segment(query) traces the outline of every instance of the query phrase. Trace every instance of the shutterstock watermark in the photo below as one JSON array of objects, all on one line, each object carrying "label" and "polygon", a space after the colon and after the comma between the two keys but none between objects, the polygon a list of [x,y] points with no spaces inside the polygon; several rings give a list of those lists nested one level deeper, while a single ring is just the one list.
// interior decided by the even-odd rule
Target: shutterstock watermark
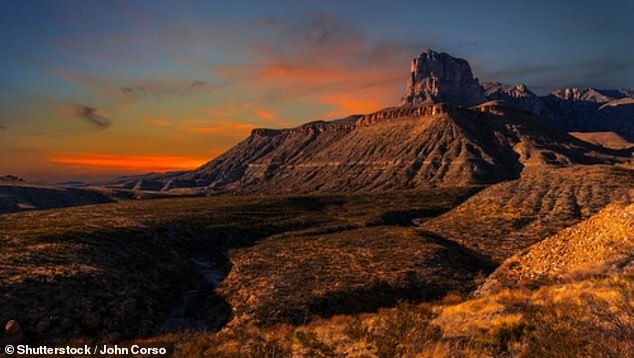
[{"label": "shutterstock watermark", "polygon": [[167,348],[163,347],[140,346],[135,344],[129,346],[109,345],[97,345],[91,346],[87,345],[79,346],[62,346],[54,347],[42,345],[40,346],[22,345],[6,345],[3,352],[8,355],[69,355],[74,356],[109,355],[124,355],[131,356],[135,355],[152,356],[164,356],[168,354]]}]

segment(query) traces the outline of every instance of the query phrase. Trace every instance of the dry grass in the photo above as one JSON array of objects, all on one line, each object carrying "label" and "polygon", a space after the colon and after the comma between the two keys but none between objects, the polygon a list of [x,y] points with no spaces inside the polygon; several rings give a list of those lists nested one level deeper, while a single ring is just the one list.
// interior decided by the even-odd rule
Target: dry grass
[{"label": "dry grass", "polygon": [[[411,218],[432,215],[447,210],[469,193],[466,188],[421,192],[395,192],[387,194],[276,196],[228,196],[130,201],[110,204],[0,215],[0,322],[16,319],[20,322],[29,340],[36,343],[75,341],[120,340],[155,335],[170,312],[180,304],[183,293],[200,286],[203,280],[192,264],[189,258],[201,256],[214,263],[217,269],[226,273],[231,269],[228,252],[239,255],[242,250],[270,236],[296,231],[303,235],[307,232],[331,232],[390,224],[396,229],[408,223]],[[196,317],[213,330],[225,323],[230,312],[219,311],[211,307],[203,307],[195,313],[206,312],[203,317]],[[227,306],[224,298],[209,289],[205,300],[219,307]],[[313,295],[297,289],[297,294]]]},{"label": "dry grass", "polygon": [[[279,357],[295,356],[318,357],[584,357],[630,357],[634,344],[634,279],[627,276],[617,276],[609,279],[589,281],[572,285],[545,287],[535,292],[510,290],[485,298],[480,298],[446,306],[440,301],[416,305],[402,303],[395,307],[358,315],[349,315],[317,320],[303,325],[275,325],[267,327],[243,326],[238,329],[226,329],[216,334],[198,334],[188,333],[153,338],[150,343],[174,346],[176,357],[218,356]],[[601,294],[607,290],[613,293],[608,300]],[[463,324],[477,322],[465,330]],[[564,290],[567,298],[561,297]]]}]

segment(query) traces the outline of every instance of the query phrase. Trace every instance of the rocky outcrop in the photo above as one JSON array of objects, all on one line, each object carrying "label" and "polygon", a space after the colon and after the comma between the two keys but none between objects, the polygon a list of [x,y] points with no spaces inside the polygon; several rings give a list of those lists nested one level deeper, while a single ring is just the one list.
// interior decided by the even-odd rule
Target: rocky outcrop
[{"label": "rocky outcrop", "polygon": [[529,111],[535,114],[540,114],[543,107],[540,98],[531,91],[523,84],[509,85],[496,82],[487,82],[482,84],[486,98],[489,100],[495,100],[504,102],[506,105],[524,110]]},{"label": "rocky outcrop", "polygon": [[457,105],[470,107],[485,101],[484,92],[477,79],[474,78],[469,64],[466,60],[453,57],[445,53],[438,53],[428,49],[412,60],[409,78],[403,104],[412,104],[416,105],[425,103],[444,102]]}]

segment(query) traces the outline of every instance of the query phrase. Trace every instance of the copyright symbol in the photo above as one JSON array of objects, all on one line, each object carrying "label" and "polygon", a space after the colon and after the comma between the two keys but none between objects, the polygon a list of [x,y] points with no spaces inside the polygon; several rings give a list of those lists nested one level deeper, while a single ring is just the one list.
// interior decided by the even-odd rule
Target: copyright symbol
[{"label": "copyright symbol", "polygon": [[6,346],[5,346],[4,350],[6,354],[10,354],[10,355],[14,353],[15,349],[12,345],[8,345]]}]

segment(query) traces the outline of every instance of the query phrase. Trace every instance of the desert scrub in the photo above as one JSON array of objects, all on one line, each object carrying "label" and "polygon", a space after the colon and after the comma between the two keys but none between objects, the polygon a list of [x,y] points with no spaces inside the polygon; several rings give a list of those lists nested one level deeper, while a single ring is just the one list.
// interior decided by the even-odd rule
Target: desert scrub
[{"label": "desert scrub", "polygon": [[365,340],[375,348],[375,353],[380,357],[413,356],[424,351],[428,347],[441,338],[441,331],[439,327],[431,324],[431,320],[434,316],[429,305],[417,305],[401,302],[396,308],[381,311],[375,321],[370,325],[355,320],[351,321],[345,331],[352,340]]}]

